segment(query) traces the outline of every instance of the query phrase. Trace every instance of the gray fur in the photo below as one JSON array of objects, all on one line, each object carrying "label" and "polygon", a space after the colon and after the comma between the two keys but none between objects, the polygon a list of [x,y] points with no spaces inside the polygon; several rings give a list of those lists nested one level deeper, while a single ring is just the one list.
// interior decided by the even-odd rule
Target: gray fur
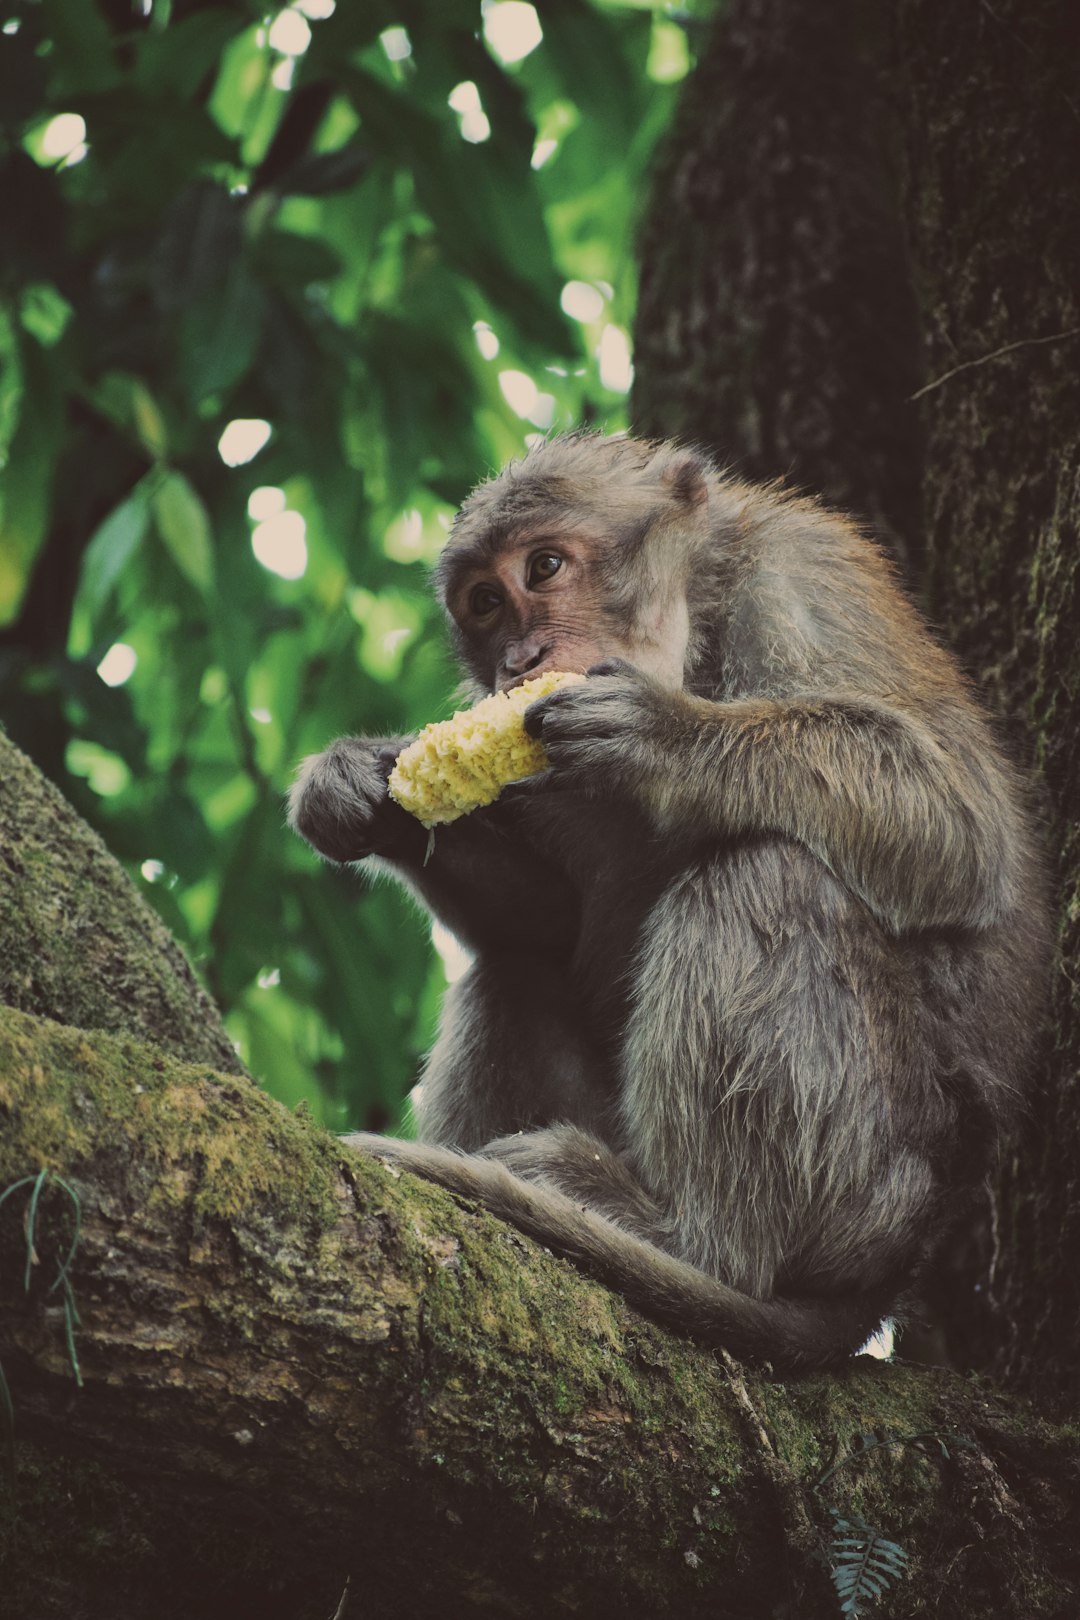
[{"label": "gray fur", "polygon": [[[1049,954],[1042,880],[1021,787],[951,658],[933,641],[877,552],[848,522],[808,501],[735,483],[679,447],[579,435],[547,442],[469,497],[438,568],[438,584],[477,690],[495,690],[543,668],[601,668],[533,706],[526,723],[545,742],[552,769],[438,833],[426,866],[424,832],[385,797],[387,762],[402,740],[343,740],[304,766],[291,800],[292,825],[333,860],[378,855],[477,955],[469,975],[451,991],[424,1078],[420,1145],[359,1136],[348,1140],[485,1204],[610,1282],[645,1310],[739,1354],[791,1367],[826,1365],[855,1350],[892,1306],[987,1165],[1025,1083]],[[477,623],[468,596],[478,579],[504,593],[498,612]],[[555,580],[530,584],[529,548],[565,555]]]}]

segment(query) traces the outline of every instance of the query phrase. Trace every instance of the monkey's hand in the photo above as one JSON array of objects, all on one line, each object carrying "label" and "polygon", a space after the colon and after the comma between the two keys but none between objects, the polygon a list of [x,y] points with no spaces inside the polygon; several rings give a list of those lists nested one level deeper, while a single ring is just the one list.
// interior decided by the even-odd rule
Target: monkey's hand
[{"label": "monkey's hand", "polygon": [[568,785],[596,796],[634,793],[672,768],[671,745],[683,719],[678,697],[625,661],[612,658],[590,668],[586,682],[557,690],[528,707],[523,720],[526,731],[544,744],[553,772],[553,785]]},{"label": "monkey's hand", "polygon": [[387,779],[400,751],[408,744],[409,738],[370,739],[342,737],[320,754],[307,757],[289,794],[289,824],[322,855],[336,862],[358,860],[371,855],[400,856],[412,853],[412,846],[425,838],[419,824],[388,796]]}]

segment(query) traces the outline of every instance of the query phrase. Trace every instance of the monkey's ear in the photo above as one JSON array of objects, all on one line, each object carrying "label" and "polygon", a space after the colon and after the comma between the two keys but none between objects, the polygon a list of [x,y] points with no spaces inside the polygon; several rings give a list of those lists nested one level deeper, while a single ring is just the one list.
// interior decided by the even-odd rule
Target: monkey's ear
[{"label": "monkey's ear", "polygon": [[678,452],[664,472],[663,480],[675,500],[689,507],[697,507],[707,500],[708,492],[706,480],[707,463],[704,458],[691,451]]}]

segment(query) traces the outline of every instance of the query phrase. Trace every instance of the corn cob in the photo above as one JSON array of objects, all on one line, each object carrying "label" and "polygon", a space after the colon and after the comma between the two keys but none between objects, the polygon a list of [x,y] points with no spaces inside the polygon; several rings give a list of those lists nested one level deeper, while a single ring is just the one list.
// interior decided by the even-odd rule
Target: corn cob
[{"label": "corn cob", "polygon": [[451,821],[495,800],[504,786],[544,770],[548,759],[541,743],[525,733],[522,717],[529,704],[563,686],[583,681],[583,675],[549,671],[505,693],[496,693],[448,720],[428,724],[400,754],[387,782],[391,796],[427,828]]}]

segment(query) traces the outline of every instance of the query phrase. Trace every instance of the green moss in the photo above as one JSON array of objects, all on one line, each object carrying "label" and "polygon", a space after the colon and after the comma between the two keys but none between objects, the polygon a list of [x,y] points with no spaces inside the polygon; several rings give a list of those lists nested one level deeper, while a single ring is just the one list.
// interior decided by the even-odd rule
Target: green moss
[{"label": "green moss", "polygon": [[[85,1315],[87,1389],[77,1399],[92,1403],[116,1342],[114,1325],[94,1319],[115,1282],[123,1338],[145,1278],[139,1251],[103,1265],[101,1236],[125,1225],[133,1203],[182,1300],[197,1301],[187,1351],[149,1339],[134,1310],[139,1354],[234,1357],[240,1384],[258,1387],[255,1422],[268,1437],[295,1421],[306,1438],[328,1422],[350,1449],[338,1483],[379,1520],[379,1535],[395,1544],[410,1535],[417,1503],[454,1543],[458,1527],[482,1517],[484,1545],[528,1546],[537,1529],[569,1589],[598,1593],[597,1545],[613,1571],[630,1570],[640,1612],[705,1615],[720,1579],[748,1618],[759,1588],[775,1608],[786,1580],[775,1550],[792,1542],[807,1581],[822,1580],[831,1506],[863,1517],[906,1547],[934,1546],[962,1562],[964,1591],[1035,1593],[1037,1580],[1023,1526],[989,1536],[995,1466],[984,1456],[987,1426],[1015,1448],[1029,1442],[1030,1422],[983,1388],[948,1376],[860,1361],[845,1376],[776,1383],[746,1375],[744,1390],[713,1355],[637,1317],[623,1301],[482,1211],[352,1152],[239,1079],[181,1063],[129,1037],[84,1034],[12,1011],[0,1011],[0,1184],[47,1165],[79,1187],[92,1226],[91,1257],[101,1288]],[[968,1431],[980,1425],[979,1474],[962,1448],[946,1461],[905,1446],[860,1455],[815,1493],[818,1477],[865,1434]],[[126,1552],[121,1494],[75,1562],[98,1556],[122,1574]],[[169,1527],[134,1514],[132,1535],[154,1542],[153,1570],[168,1567]],[[915,1568],[904,1587],[910,1613],[932,1592],[932,1577]],[[214,1538],[193,1491],[183,1506],[189,1525]],[[18,1219],[0,1221],[0,1241],[14,1253],[23,1241]],[[1038,1434],[1036,1441],[1050,1460],[1073,1443]],[[763,1449],[745,1399],[774,1439]]]},{"label": "green moss", "polygon": [[191,1060],[201,1060],[230,1073],[242,1070],[216,1009],[200,986],[182,952],[102,843],[39,772],[0,732],[0,824],[5,832],[4,880],[0,887],[0,1002],[78,1027],[133,1032]]},{"label": "green moss", "polygon": [[150,1210],[188,1209],[196,1227],[209,1220],[229,1221],[260,1207],[282,1225],[327,1226],[339,1215],[330,1180],[335,1179],[341,1152],[324,1132],[298,1121],[244,1079],[185,1064],[133,1038],[79,1032],[0,1007],[0,1111],[5,1124],[0,1143],[0,1186],[45,1166],[77,1181],[97,1160],[118,1157],[130,1161],[138,1195]]}]

